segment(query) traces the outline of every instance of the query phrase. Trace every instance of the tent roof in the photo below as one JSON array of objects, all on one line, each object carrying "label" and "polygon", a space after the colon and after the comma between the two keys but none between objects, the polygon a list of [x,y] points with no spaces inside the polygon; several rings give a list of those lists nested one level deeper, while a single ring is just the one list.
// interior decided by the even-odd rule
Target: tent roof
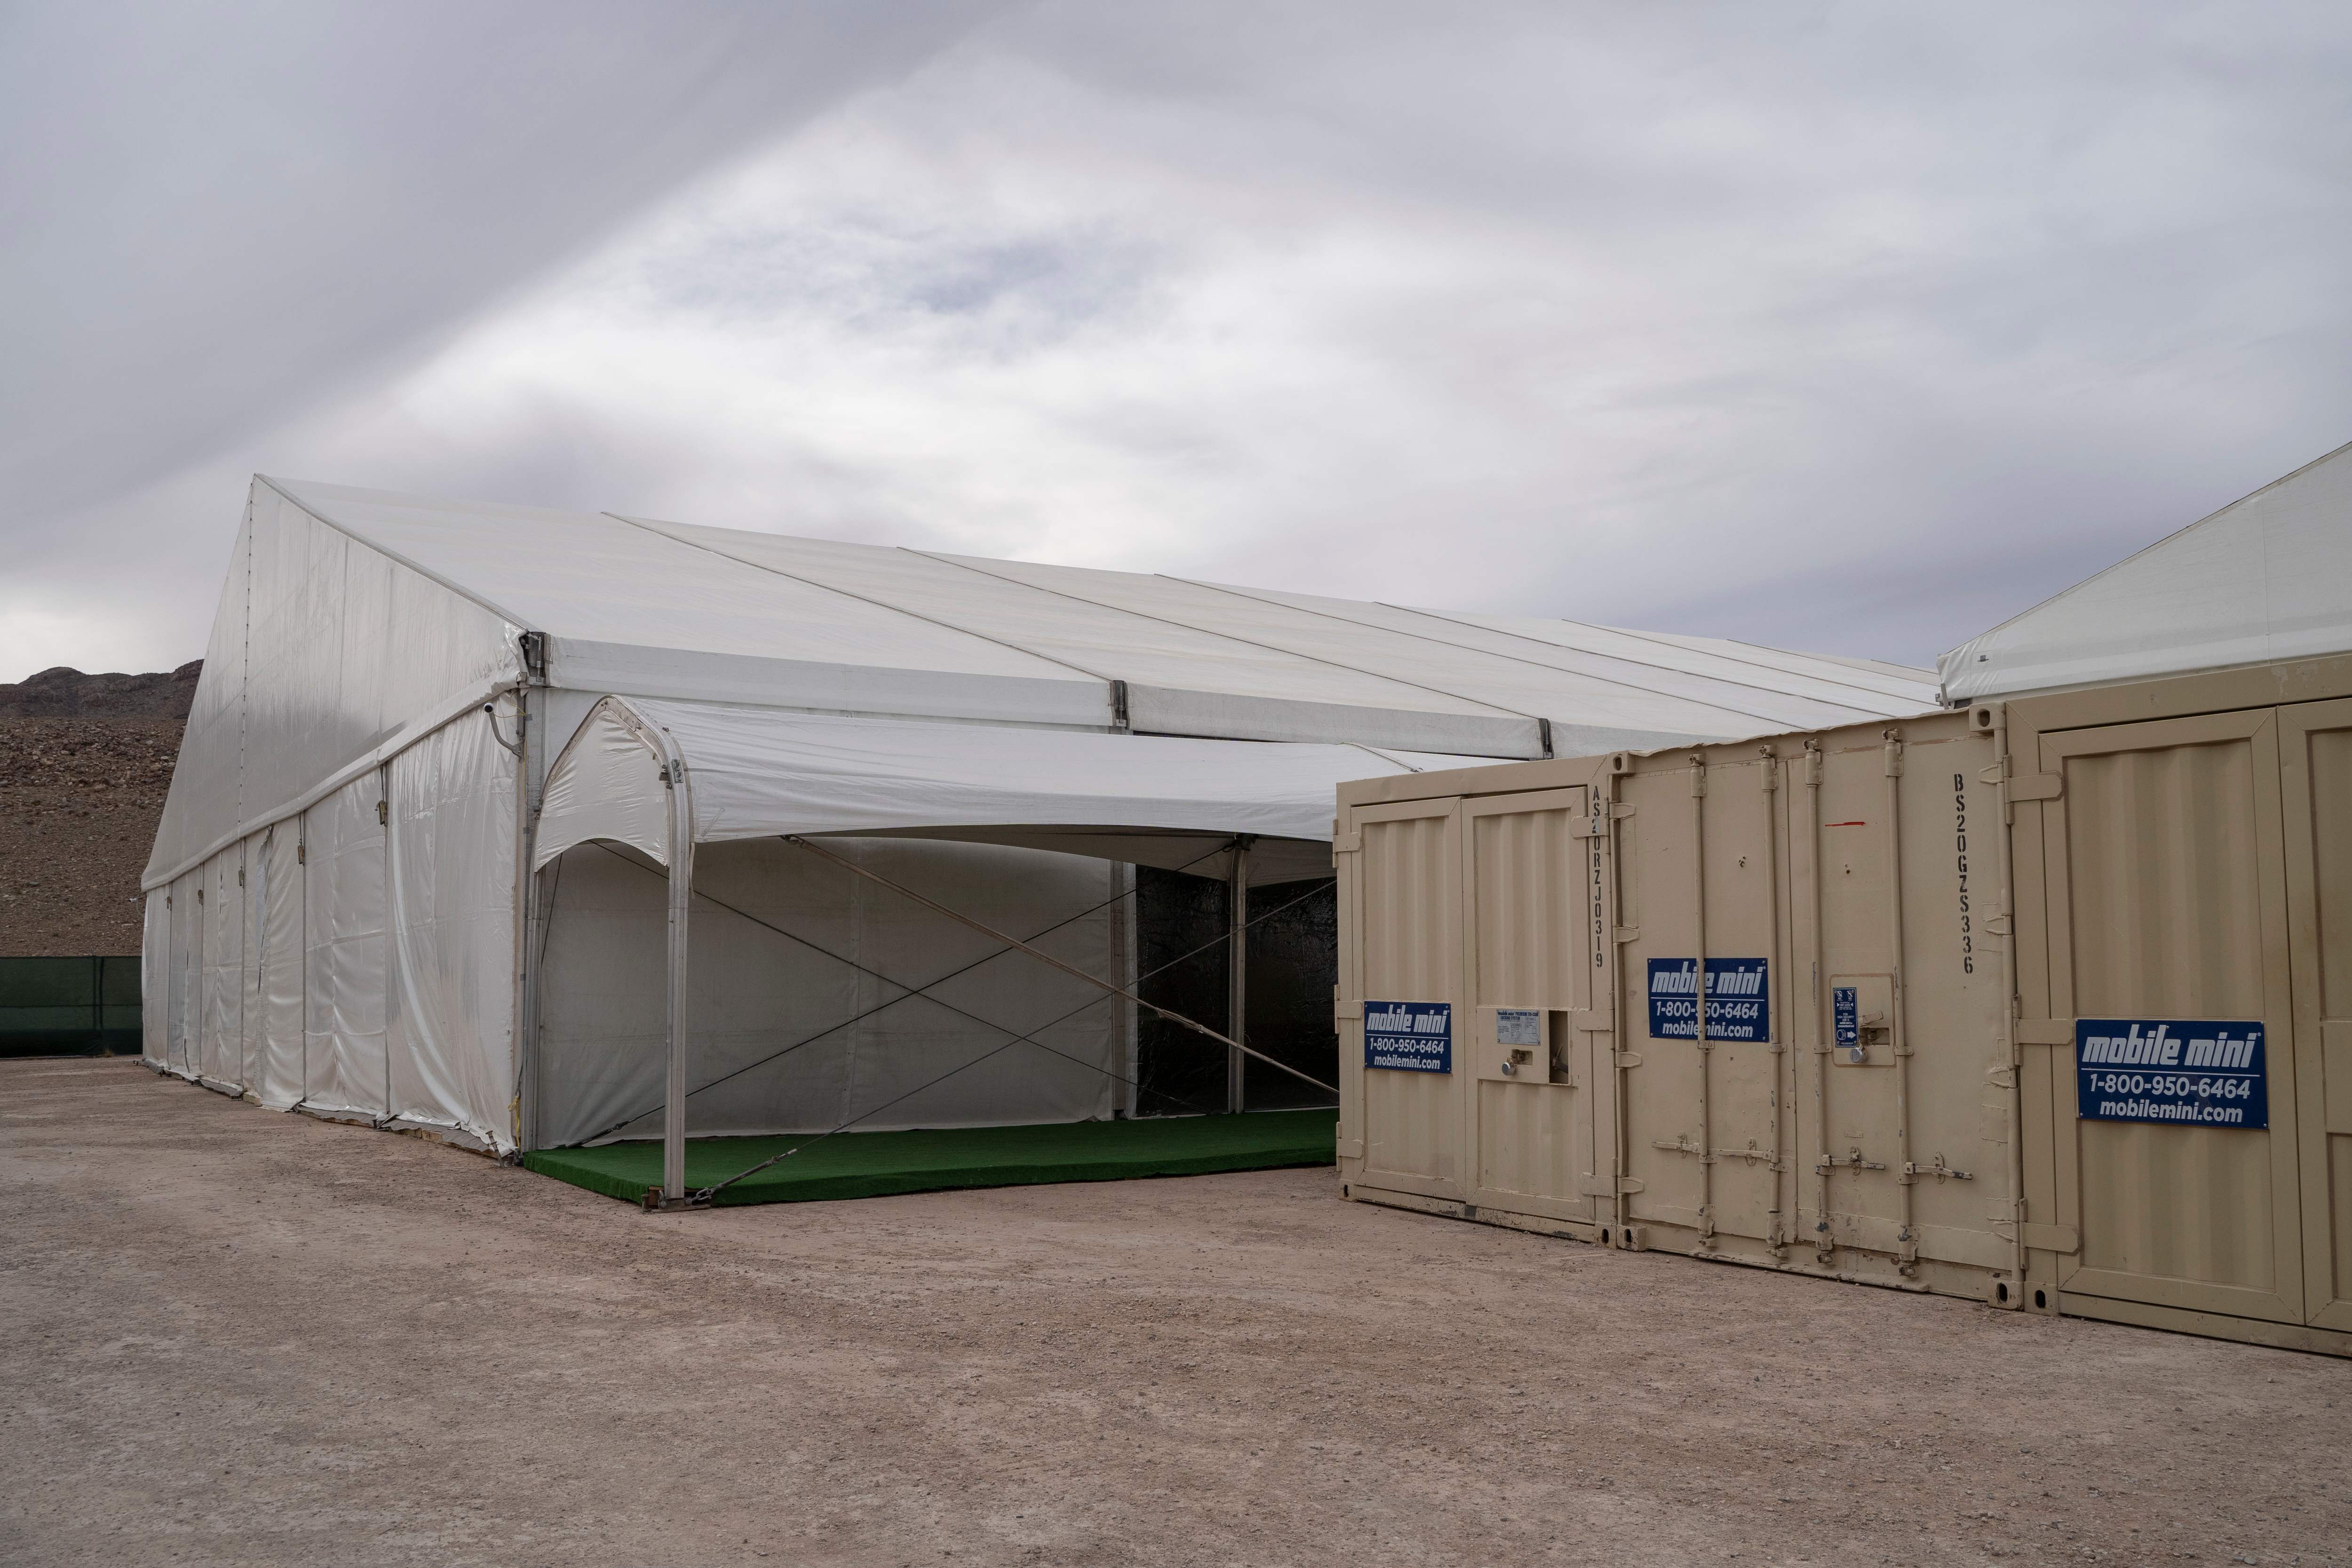
[{"label": "tent roof", "polygon": [[1111,728],[1123,694],[1129,727],[1140,732],[1237,739],[1364,743],[1486,757],[1541,755],[1541,720],[1559,755],[1914,714],[1937,704],[1927,672],[1714,639],[1666,637],[1552,620],[1436,612],[1118,572],[1095,571],[486,502],[448,502],[322,484],[259,479],[307,512],[523,627],[549,635],[551,682],[581,690],[907,717]]},{"label": "tent roof", "polygon": [[1954,705],[1982,699],[2352,651],[2352,446],[2347,444],[1969,641],[1939,659],[1943,694]]},{"label": "tent roof", "polygon": [[1355,745],[1254,742],[827,715],[678,700],[607,698],[597,704],[550,771],[535,841],[538,865],[593,838],[626,842],[666,863],[669,831],[661,750],[679,757],[689,783],[695,843],[793,835],[932,837],[1023,845],[1223,876],[1225,842],[1240,832],[1278,840],[1253,857],[1253,881],[1328,874],[1336,787],[1344,780],[1479,764],[1485,758],[1389,752]]}]

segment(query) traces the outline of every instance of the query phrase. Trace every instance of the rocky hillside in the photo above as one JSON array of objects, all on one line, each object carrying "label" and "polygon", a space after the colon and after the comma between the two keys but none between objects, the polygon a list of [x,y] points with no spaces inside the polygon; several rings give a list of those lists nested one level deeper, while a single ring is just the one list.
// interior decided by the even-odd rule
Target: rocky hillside
[{"label": "rocky hillside", "polygon": [[182,723],[189,711],[203,662],[197,659],[169,672],[131,675],[120,673],[86,674],[60,666],[38,672],[17,685],[0,683],[0,720],[26,718],[164,719]]},{"label": "rocky hillside", "polygon": [[192,663],[169,673],[88,675],[63,668],[45,670],[16,685],[0,684],[0,957],[135,953],[141,946],[142,900],[138,883],[151,847],[201,664]]}]

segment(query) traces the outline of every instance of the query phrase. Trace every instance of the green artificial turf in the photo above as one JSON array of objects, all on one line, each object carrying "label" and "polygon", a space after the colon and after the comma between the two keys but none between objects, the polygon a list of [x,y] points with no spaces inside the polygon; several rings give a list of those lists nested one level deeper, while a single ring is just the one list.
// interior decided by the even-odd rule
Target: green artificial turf
[{"label": "green artificial turf", "polygon": [[[721,1205],[832,1200],[949,1189],[1169,1176],[1333,1163],[1336,1112],[1329,1109],[989,1128],[690,1139],[685,1155],[688,1191],[715,1184],[797,1144],[801,1152],[718,1194]],[[636,1203],[662,1179],[659,1142],[629,1142],[594,1147],[538,1150],[521,1155],[525,1167],[597,1193]]]}]

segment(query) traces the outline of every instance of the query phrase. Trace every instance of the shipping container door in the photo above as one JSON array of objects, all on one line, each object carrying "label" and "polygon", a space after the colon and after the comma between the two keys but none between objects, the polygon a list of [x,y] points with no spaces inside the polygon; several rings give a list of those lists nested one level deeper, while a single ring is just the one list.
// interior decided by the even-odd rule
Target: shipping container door
[{"label": "shipping container door", "polygon": [[[2298,1322],[2305,1319],[2277,718],[2260,710],[2059,732],[2040,739],[2042,768],[2063,782],[2044,815],[2053,1013],[2074,1023],[2077,1047],[2060,1052],[2069,1069],[2055,1108],[2060,1223],[2079,1232],[2079,1249],[2061,1262],[2062,1291],[2193,1310]],[[2247,1097],[2200,1103],[2179,1086],[2216,1081],[2210,1074],[2176,1071],[2211,1053],[2210,1039],[2242,1042],[2257,1025],[2264,1044],[2230,1087]]]},{"label": "shipping container door", "polygon": [[1781,1217],[1776,1149],[1779,1115],[1776,987],[1787,987],[1780,954],[1774,763],[1761,756],[1754,763],[1663,766],[1627,773],[1617,781],[1622,818],[1616,825],[1624,1005],[1619,1035],[1623,1063],[1623,1167],[1633,1183],[1628,1218],[1691,1228],[1710,1247],[1718,1234],[1769,1240]]},{"label": "shipping container door", "polygon": [[1591,1050],[1593,984],[1594,927],[1601,915],[1590,852],[1598,843],[1588,817],[1587,789],[1575,787],[1466,801],[1462,809],[1468,1009],[1456,1065],[1472,1097],[1477,1204],[1570,1221],[1592,1221],[1592,1184],[1613,1170],[1605,1155],[1597,1162],[1592,1088],[1610,1084],[1605,1054],[1597,1071]]},{"label": "shipping container door", "polygon": [[1352,818],[1360,840],[1356,879],[1359,984],[1369,1028],[1377,1004],[1420,1004],[1423,1008],[1403,1010],[1418,1020],[1447,1023],[1444,1053],[1430,1048],[1413,1068],[1371,1066],[1369,1049],[1361,1070],[1364,1181],[1373,1185],[1425,1196],[1467,1199],[1457,1164],[1466,1142],[1454,1050],[1462,997],[1461,880],[1457,799],[1451,798],[1358,808]]},{"label": "shipping container door", "polygon": [[2279,710],[2294,1012],[2297,1082],[2304,1084],[2297,1131],[2303,1167],[2302,1189],[2308,1321],[2315,1326],[2352,1331],[2352,700],[2293,705]]}]

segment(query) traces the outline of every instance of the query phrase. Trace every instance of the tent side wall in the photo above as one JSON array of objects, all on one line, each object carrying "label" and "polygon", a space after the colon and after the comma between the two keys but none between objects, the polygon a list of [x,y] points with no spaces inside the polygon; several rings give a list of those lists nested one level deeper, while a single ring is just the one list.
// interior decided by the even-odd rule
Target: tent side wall
[{"label": "tent side wall", "polygon": [[146,1058],[152,1066],[276,1108],[433,1131],[488,1148],[514,1147],[517,874],[520,816],[520,768],[482,705],[513,715],[498,693],[523,679],[516,628],[492,611],[321,522],[257,480],[240,532],[148,875]]},{"label": "tent side wall", "polygon": [[325,787],[523,678],[517,627],[494,612],[312,516],[257,479],[237,536],[146,879],[151,887],[323,793]]},{"label": "tent side wall", "polygon": [[[694,1136],[826,1131],[857,1117],[860,1130],[1021,1124],[1105,1118],[1126,1107],[1132,1022],[1109,996],[772,837],[705,845],[697,850],[690,963],[689,1132]],[[544,932],[536,1142],[549,1146],[660,1134],[666,873],[643,853],[597,841],[568,849],[541,874]],[[1089,973],[1118,980],[1131,966],[1119,896],[1133,885],[1129,868],[1114,862],[1004,846],[835,838],[830,848],[1024,939]]]}]

